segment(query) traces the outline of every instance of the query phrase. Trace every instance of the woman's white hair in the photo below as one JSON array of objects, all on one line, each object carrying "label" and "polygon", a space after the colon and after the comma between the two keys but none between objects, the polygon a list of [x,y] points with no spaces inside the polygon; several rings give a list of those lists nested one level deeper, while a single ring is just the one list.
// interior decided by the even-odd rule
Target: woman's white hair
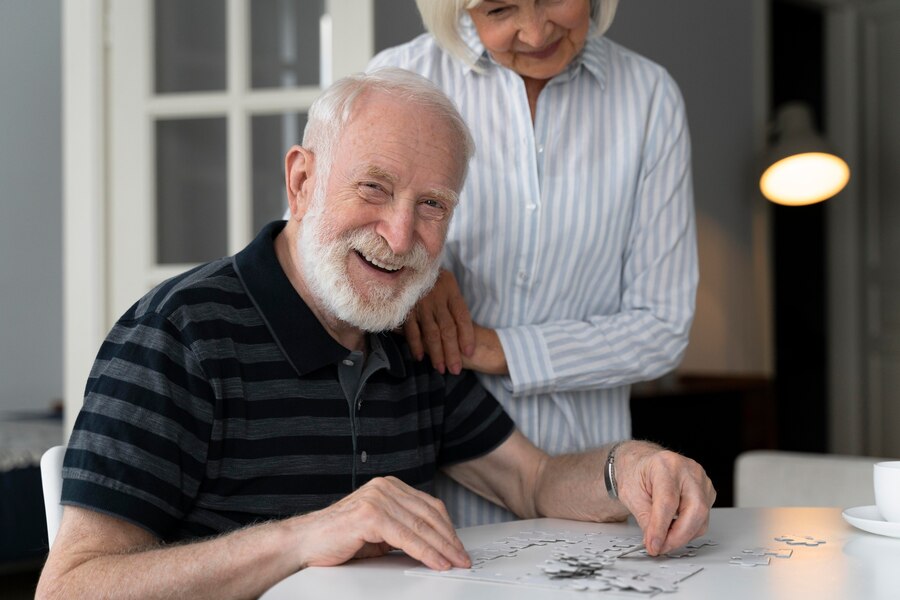
[{"label": "woman's white hair", "polygon": [[[459,20],[465,10],[473,8],[481,4],[483,0],[415,0],[425,27],[434,37],[437,42],[445,51],[470,65],[474,65],[479,57],[474,55],[472,51],[461,39],[459,28]],[[584,0],[590,2],[590,12],[594,27],[594,35],[601,35],[606,32],[614,19],[619,0]]]},{"label": "woman's white hair", "polygon": [[344,127],[350,120],[355,102],[369,92],[376,92],[395,97],[399,101],[423,108],[446,123],[452,134],[449,144],[457,147],[463,169],[462,173],[464,181],[469,161],[475,150],[474,141],[464,120],[451,100],[433,83],[419,75],[400,68],[384,67],[368,73],[360,73],[345,77],[335,82],[316,99],[309,109],[302,145],[315,153],[319,181],[324,184],[330,170],[336,146]]}]

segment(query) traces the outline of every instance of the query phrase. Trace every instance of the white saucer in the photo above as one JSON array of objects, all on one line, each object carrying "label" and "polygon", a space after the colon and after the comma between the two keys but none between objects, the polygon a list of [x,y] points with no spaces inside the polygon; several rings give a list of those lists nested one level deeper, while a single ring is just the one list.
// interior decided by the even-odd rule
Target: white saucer
[{"label": "white saucer", "polygon": [[879,513],[875,505],[850,508],[844,510],[842,514],[843,518],[851,525],[865,531],[881,535],[900,538],[900,522],[889,522],[884,520]]}]

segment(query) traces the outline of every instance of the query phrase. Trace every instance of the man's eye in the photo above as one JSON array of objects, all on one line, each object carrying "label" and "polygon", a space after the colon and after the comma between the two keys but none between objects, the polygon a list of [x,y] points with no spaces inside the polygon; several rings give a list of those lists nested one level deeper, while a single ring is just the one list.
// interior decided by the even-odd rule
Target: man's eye
[{"label": "man's eye", "polygon": [[388,197],[389,195],[386,189],[380,184],[376,182],[361,182],[358,184],[358,188],[362,196],[368,199],[382,199]]},{"label": "man's eye", "polygon": [[438,200],[428,198],[420,201],[418,211],[421,218],[428,220],[441,220],[445,218],[449,212],[447,206],[442,202]]}]

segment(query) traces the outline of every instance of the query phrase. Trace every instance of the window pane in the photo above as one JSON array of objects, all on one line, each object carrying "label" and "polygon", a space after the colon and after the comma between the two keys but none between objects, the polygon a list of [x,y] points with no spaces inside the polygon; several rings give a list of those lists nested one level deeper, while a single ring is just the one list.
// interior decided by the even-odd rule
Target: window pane
[{"label": "window pane", "polygon": [[407,42],[425,31],[422,21],[414,0],[375,0],[374,4],[375,24],[375,52]]},{"label": "window pane", "polygon": [[270,221],[282,218],[287,207],[284,180],[284,158],[287,151],[292,145],[300,143],[307,118],[306,113],[289,113],[281,115],[256,116],[252,118],[252,140],[253,172],[252,176],[253,196],[253,227],[254,233]]},{"label": "window pane", "polygon": [[324,0],[254,0],[252,4],[251,21],[251,84],[252,88],[291,87],[319,84],[320,43],[319,22],[324,10]]},{"label": "window pane", "polygon": [[204,262],[227,254],[227,173],[226,118],[200,118],[196,119],[164,120],[156,122],[156,174],[157,262],[161,264]]},{"label": "window pane", "polygon": [[224,90],[226,86],[226,9],[224,0],[156,0],[154,9],[155,27],[155,93],[206,91]]}]

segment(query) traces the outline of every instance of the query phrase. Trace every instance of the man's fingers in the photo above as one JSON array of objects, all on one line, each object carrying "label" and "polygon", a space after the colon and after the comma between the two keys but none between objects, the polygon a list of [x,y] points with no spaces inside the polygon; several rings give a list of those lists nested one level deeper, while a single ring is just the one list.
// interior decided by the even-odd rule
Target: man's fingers
[{"label": "man's fingers", "polygon": [[443,537],[460,550],[464,552],[464,547],[457,535],[451,519],[444,503],[436,497],[416,489],[394,477],[385,477],[384,482],[397,488],[398,499],[403,499],[404,494],[410,498],[409,502],[404,507],[412,513],[420,517],[430,526],[440,533]]},{"label": "man's fingers", "polygon": [[651,555],[658,555],[664,546],[669,533],[670,527],[677,514],[678,504],[678,495],[670,485],[663,485],[666,489],[660,489],[659,482],[654,482],[653,495],[648,524],[644,531],[644,540],[647,551]]},{"label": "man's fingers", "polygon": [[683,546],[695,538],[705,534],[708,527],[708,511],[702,510],[697,510],[701,507],[696,506],[683,506],[679,511],[678,516],[670,526],[667,537],[663,545],[659,552],[662,554],[673,550]]},{"label": "man's fingers", "polygon": [[465,552],[457,549],[445,539],[431,535],[434,531],[421,530],[417,531],[398,521],[394,521],[383,532],[385,541],[393,547],[400,549],[413,558],[417,559],[430,568],[436,570],[446,570],[452,567],[465,568],[471,567],[471,562]]},{"label": "man's fingers", "polygon": [[444,570],[454,566],[464,568],[470,565],[469,557],[457,535],[442,502],[393,478],[386,478],[373,484],[378,490],[372,494],[378,499],[373,503],[380,513],[377,519],[372,515],[362,515],[377,528],[368,541],[383,541],[403,551],[434,569]]},{"label": "man's fingers", "polygon": [[677,520],[670,527],[668,537],[661,552],[664,553],[684,545],[693,539],[706,533],[709,519],[709,509],[715,500],[716,494],[711,483],[702,472],[700,477],[686,477],[681,483],[681,497]]}]

